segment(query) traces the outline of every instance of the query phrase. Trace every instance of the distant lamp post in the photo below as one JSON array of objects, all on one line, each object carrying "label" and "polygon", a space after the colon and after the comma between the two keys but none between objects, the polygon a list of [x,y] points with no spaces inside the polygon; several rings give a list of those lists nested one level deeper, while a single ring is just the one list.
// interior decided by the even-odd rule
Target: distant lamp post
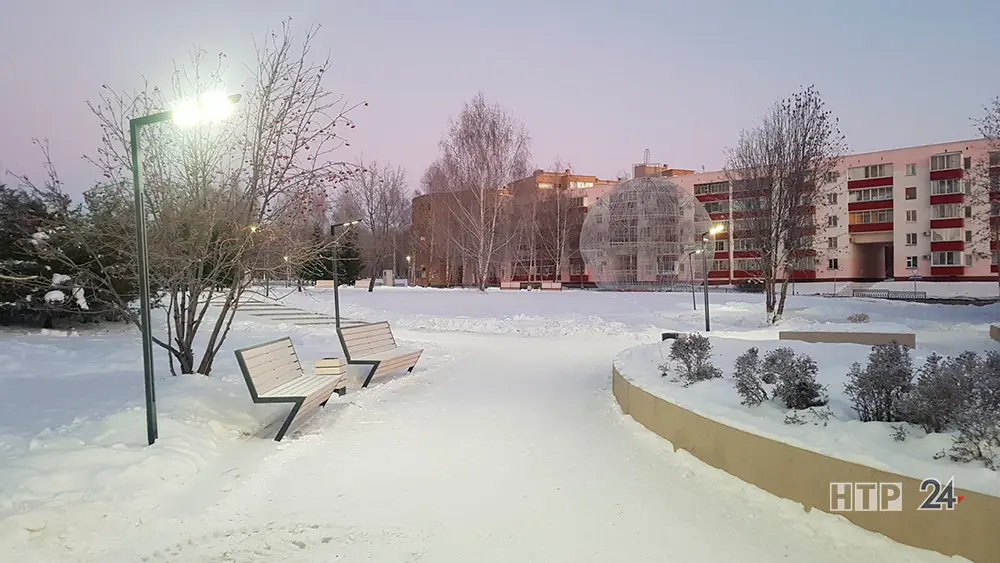
[{"label": "distant lamp post", "polygon": [[330,228],[331,237],[334,237],[333,246],[333,252],[332,263],[333,269],[332,278],[334,289],[335,319],[335,328],[340,329],[340,316],[339,293],[338,288],[339,284],[338,279],[338,252],[339,242],[336,238],[336,232],[338,228],[344,228],[361,223],[357,220],[336,224],[332,224]]},{"label": "distant lamp post", "polygon": [[170,110],[130,119],[130,147],[133,177],[140,303],[140,324],[142,339],[146,409],[147,435],[149,445],[153,444],[158,437],[155,402],[155,393],[152,334],[151,329],[151,305],[149,279],[145,195],[142,180],[142,165],[140,157],[140,129],[144,126],[171,120],[180,127],[188,127],[207,122],[223,120],[231,114],[234,106],[242,97],[238,94],[229,96],[223,93],[207,93],[196,99],[182,102]]},{"label": "distant lamp post", "polygon": [[702,247],[701,252],[703,260],[703,287],[704,299],[705,321],[705,328],[706,332],[710,332],[710,313],[709,300],[708,277],[708,263],[707,256],[709,251],[708,248],[709,236],[714,240],[715,236],[725,230],[725,225],[718,224],[711,227],[709,231],[702,235]]},{"label": "distant lamp post", "polygon": [[412,257],[407,254],[406,259],[408,265],[408,269],[407,286],[413,285],[412,280],[413,272],[413,268]]}]

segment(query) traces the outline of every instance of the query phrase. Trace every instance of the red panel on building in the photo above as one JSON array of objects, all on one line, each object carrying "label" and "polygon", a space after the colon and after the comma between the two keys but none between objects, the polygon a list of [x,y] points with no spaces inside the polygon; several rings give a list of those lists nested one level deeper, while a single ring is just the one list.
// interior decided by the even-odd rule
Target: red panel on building
[{"label": "red panel on building", "polygon": [[932,242],[930,247],[932,252],[957,251],[963,251],[965,247],[964,241],[940,241],[936,242]]},{"label": "red panel on building", "polygon": [[996,273],[998,273],[998,266],[996,265],[991,265],[991,272]]},{"label": "red panel on building", "polygon": [[789,254],[794,257],[802,257],[817,256],[817,249],[798,249],[796,250],[792,250]]},{"label": "red panel on building", "polygon": [[704,194],[695,196],[698,201],[702,202],[725,201],[729,199],[729,193],[717,193],[715,194]]},{"label": "red panel on building", "polygon": [[962,276],[964,273],[964,268],[961,266],[942,266],[938,267],[931,267],[931,276]]},{"label": "red panel on building", "polygon": [[988,198],[992,201],[996,200],[1000,200],[1000,192],[996,191],[991,191],[990,194],[990,198]]},{"label": "red panel on building", "polygon": [[990,243],[990,249],[992,250],[996,250],[998,245],[997,241],[996,240],[992,240]]},{"label": "red panel on building", "polygon": [[805,271],[792,271],[792,279],[797,280],[803,280],[808,279],[812,280],[816,279],[816,270],[807,270]]},{"label": "red panel on building", "polygon": [[728,213],[710,213],[709,215],[712,220],[716,221],[720,221],[728,219]]},{"label": "red panel on building", "polygon": [[733,251],[733,259],[750,258],[756,258],[761,254],[757,251]]},{"label": "red panel on building", "polygon": [[720,270],[718,271],[709,271],[708,276],[710,278],[729,278],[729,270]]},{"label": "red panel on building", "polygon": [[727,260],[729,259],[729,255],[728,251],[716,251],[714,255],[714,259],[719,260]]},{"label": "red panel on building", "polygon": [[963,169],[954,169],[950,170],[930,171],[930,181],[955,179],[959,179],[963,177]]},{"label": "red panel on building", "polygon": [[964,220],[961,218],[952,218],[948,219],[932,219],[930,222],[931,229],[960,228],[964,226]]},{"label": "red panel on building", "polygon": [[873,178],[850,181],[848,181],[848,189],[858,189],[891,186],[893,185],[893,177],[885,177],[883,178]]},{"label": "red panel on building", "polygon": [[757,277],[761,276],[759,271],[752,271],[734,270],[733,275],[734,278],[739,278],[743,279]]},{"label": "red panel on building", "polygon": [[888,231],[893,231],[893,223],[889,222],[883,223],[859,224],[849,225],[849,233],[873,232]]},{"label": "red panel on building", "polygon": [[964,203],[964,195],[961,193],[953,193],[955,194],[950,194],[930,195],[930,205],[956,204]]},{"label": "red panel on building", "polygon": [[882,209],[889,209],[893,208],[894,204],[893,200],[885,200],[862,202],[848,202],[848,212]]}]

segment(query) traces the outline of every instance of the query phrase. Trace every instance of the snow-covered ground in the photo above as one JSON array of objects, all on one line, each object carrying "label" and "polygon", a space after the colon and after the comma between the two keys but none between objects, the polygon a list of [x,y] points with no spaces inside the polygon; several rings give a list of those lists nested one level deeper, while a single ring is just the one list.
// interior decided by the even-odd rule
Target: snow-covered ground
[{"label": "snow-covered ground", "polygon": [[[918,479],[933,477],[946,481],[954,475],[956,487],[1000,496],[1000,473],[986,469],[981,464],[952,462],[946,457],[934,459],[951,449],[952,434],[927,434],[918,427],[905,424],[910,433],[904,442],[897,442],[892,438],[893,430],[889,423],[861,423],[844,393],[844,386],[850,364],[856,361],[864,366],[871,347],[852,344],[819,344],[791,341],[747,341],[742,339],[713,337],[713,364],[723,370],[724,378],[701,382],[686,387],[678,381],[674,369],[665,378],[657,367],[668,362],[671,342],[650,344],[625,351],[614,360],[621,375],[643,389],[697,413],[740,429],[812,451]],[[734,388],[732,373],[735,359],[753,345],[757,347],[761,357],[773,349],[787,347],[811,357],[818,363],[817,381],[827,388],[831,417],[823,419],[807,413],[802,416],[806,425],[786,424],[785,419],[792,411],[776,401],[767,401],[756,407],[744,406]],[[921,365],[932,350],[944,355],[961,353],[966,346],[934,346],[934,350],[920,346],[911,356],[916,367]]]},{"label": "snow-covered ground", "polygon": [[[164,355],[157,362],[160,441],[145,447],[140,348],[136,332],[116,326],[74,334],[0,331],[0,552],[10,561],[311,561],[328,560],[423,561],[714,561],[939,562],[945,557],[897,545],[832,517],[774,498],[679,452],[619,413],[609,393],[610,362],[622,350],[657,341],[662,330],[697,330],[704,320],[685,294],[624,294],[571,291],[553,293],[381,288],[372,293],[348,288],[341,295],[346,318],[392,321],[398,340],[428,349],[414,373],[338,399],[296,435],[279,444],[253,435],[282,409],[252,404],[235,364],[232,349],[290,334],[303,361],[328,356],[338,348],[332,327],[299,328],[240,316],[210,378],[169,376]],[[915,305],[792,297],[783,328],[820,327],[843,323],[852,312],[867,311],[875,324],[915,326],[919,340],[955,346],[989,345],[985,330],[1000,308]],[[759,295],[712,294],[712,321],[719,334],[773,340],[776,329],[765,326]],[[332,313],[332,290],[313,290],[283,298],[292,307]]]},{"label": "snow-covered ground", "polygon": [[874,290],[909,291],[925,292],[928,298],[959,298],[982,299],[996,299],[1000,294],[1000,286],[996,281],[982,282],[933,282],[919,281],[915,283],[911,281],[888,281],[869,284],[859,284],[840,281],[835,284],[831,282],[814,282],[794,284],[794,293],[801,295],[827,295],[835,293],[839,295],[849,295],[852,287],[862,288]]}]

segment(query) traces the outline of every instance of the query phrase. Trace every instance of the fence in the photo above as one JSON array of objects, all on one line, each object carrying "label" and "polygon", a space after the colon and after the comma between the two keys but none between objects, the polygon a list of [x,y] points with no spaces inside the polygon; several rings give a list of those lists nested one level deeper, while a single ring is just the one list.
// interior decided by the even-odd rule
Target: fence
[{"label": "fence", "polygon": [[887,299],[892,300],[918,300],[927,298],[926,292],[922,291],[900,291],[882,290],[860,289],[852,289],[852,297],[861,298]]}]

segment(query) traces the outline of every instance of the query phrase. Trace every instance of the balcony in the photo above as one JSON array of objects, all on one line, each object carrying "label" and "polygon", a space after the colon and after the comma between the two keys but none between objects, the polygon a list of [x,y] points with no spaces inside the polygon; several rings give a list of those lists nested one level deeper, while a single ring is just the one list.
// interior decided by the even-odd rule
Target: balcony
[{"label": "balcony", "polygon": [[959,228],[964,226],[964,218],[944,218],[942,219],[931,219],[929,228],[934,229]]},{"label": "balcony", "polygon": [[962,162],[962,153],[957,152],[932,155],[930,158],[930,180],[935,181],[942,180],[959,179],[963,177]]},{"label": "balcony", "polygon": [[930,247],[932,252],[958,251],[960,252],[965,250],[965,241],[932,241]]},{"label": "balcony", "polygon": [[863,223],[851,224],[848,229],[850,233],[879,232],[882,231],[893,231],[893,221],[888,222],[870,223]]},{"label": "balcony", "polygon": [[880,209],[891,209],[894,207],[894,203],[892,199],[885,199],[881,200],[848,202],[848,212]]},{"label": "balcony", "polygon": [[947,277],[964,276],[964,267],[960,266],[932,266],[931,271],[931,275],[937,277]]},{"label": "balcony", "polygon": [[960,204],[964,203],[964,194],[960,192],[958,193],[953,193],[933,195],[930,196],[930,205],[955,204]]}]

